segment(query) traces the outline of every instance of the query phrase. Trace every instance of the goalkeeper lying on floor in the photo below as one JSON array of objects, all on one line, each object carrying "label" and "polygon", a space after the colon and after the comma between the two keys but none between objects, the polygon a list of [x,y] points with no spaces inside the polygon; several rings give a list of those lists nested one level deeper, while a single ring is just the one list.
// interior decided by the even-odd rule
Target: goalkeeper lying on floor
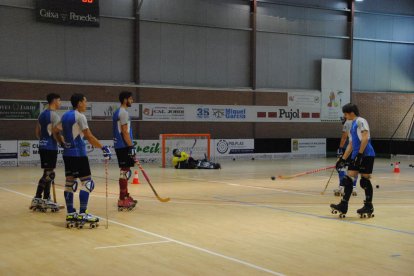
[{"label": "goalkeeper lying on floor", "polygon": [[191,157],[185,152],[178,149],[174,149],[173,152],[173,157],[172,161],[173,165],[176,169],[221,169],[221,165],[218,163],[214,163],[207,160],[207,158],[202,160],[196,160]]}]

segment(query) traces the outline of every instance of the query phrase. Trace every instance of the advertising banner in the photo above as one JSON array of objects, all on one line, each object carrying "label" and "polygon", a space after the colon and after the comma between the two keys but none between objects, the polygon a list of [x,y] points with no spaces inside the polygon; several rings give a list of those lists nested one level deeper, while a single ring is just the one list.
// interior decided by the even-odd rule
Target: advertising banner
[{"label": "advertising banner", "polygon": [[213,151],[213,156],[216,157],[228,155],[237,155],[250,154],[254,153],[254,139],[214,139],[216,140],[212,140],[212,144],[211,148]]},{"label": "advertising banner", "polygon": [[142,120],[145,121],[186,121],[185,114],[186,114],[185,109],[185,105],[158,104],[142,104]]},{"label": "advertising banner", "polygon": [[0,166],[3,167],[8,167],[17,166],[18,151],[17,146],[17,141],[9,140],[2,140],[4,141],[0,141]]},{"label": "advertising banner", "polygon": [[322,78],[321,82],[322,90],[322,100],[321,111],[322,115],[321,117],[323,121],[339,121],[343,115],[342,111],[342,107],[346,104],[350,102],[350,80],[351,76],[350,75],[351,69],[350,60],[334,59],[322,59]]},{"label": "advertising banner", "polygon": [[312,108],[316,110],[320,109],[321,103],[321,92],[319,91],[305,91],[301,92],[299,91],[295,91],[293,92],[288,92],[288,106],[293,108],[302,107],[307,107]]},{"label": "advertising banner", "polygon": [[293,155],[310,156],[315,156],[326,157],[326,139],[322,138],[324,139],[291,139],[291,151]]},{"label": "advertising banner", "polygon": [[[114,103],[108,102],[93,102],[92,104],[91,102],[92,112],[92,118],[95,120],[112,120],[112,117],[115,112],[120,106],[120,104],[118,103],[112,102]],[[126,110],[128,111],[130,118],[130,120],[140,120],[140,104],[136,103],[133,103],[131,107]]]},{"label": "advertising banner", "polygon": [[39,102],[31,101],[21,101],[15,100],[17,101],[11,100],[12,101],[0,100],[0,119],[6,120],[15,119],[22,119],[24,120],[37,119],[40,113],[40,109]]},{"label": "advertising banner", "polygon": [[[61,118],[65,112],[66,113],[68,111],[73,109],[72,105],[70,101],[61,101],[61,105],[60,109],[56,111]],[[87,120],[92,120],[92,108],[90,103],[89,103],[86,110],[83,114],[86,116]],[[44,111],[47,107],[48,109],[48,103],[46,102],[42,102],[40,103],[41,107],[41,111]]]}]

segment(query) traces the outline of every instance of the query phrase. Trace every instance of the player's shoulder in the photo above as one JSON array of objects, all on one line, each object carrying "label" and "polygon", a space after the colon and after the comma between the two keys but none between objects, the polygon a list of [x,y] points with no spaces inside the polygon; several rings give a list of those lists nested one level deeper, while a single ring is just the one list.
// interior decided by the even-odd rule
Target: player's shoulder
[{"label": "player's shoulder", "polygon": [[359,117],[355,120],[358,124],[363,123],[365,123],[366,125],[367,121],[365,118]]},{"label": "player's shoulder", "polygon": [[82,113],[76,110],[75,110],[73,114],[74,114],[74,120],[79,123],[80,122],[87,122],[87,120],[86,116]]}]

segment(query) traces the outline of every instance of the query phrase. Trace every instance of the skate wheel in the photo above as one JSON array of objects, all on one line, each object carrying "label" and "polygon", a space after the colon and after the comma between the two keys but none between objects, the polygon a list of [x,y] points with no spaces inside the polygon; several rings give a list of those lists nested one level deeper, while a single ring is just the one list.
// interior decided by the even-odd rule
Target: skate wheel
[{"label": "skate wheel", "polygon": [[373,214],[369,214],[369,217],[372,218],[376,215]]},{"label": "skate wheel", "polygon": [[90,228],[93,229],[97,226],[94,224],[90,224]]},{"label": "skate wheel", "polygon": [[367,218],[367,214],[363,214],[363,218]]},{"label": "skate wheel", "polygon": [[340,214],[339,217],[341,218],[345,218],[345,214]]}]

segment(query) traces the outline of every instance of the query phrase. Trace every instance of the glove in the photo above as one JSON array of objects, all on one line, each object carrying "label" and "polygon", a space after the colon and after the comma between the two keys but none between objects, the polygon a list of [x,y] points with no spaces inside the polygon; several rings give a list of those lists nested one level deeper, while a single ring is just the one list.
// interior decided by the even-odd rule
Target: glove
[{"label": "glove", "polygon": [[338,148],[337,151],[337,157],[339,158],[343,156],[344,152],[344,148]]},{"label": "glove", "polygon": [[133,159],[134,159],[137,153],[135,147],[131,146],[132,147],[129,147],[128,151],[128,155]]},{"label": "glove", "polygon": [[353,161],[353,165],[357,167],[361,167],[363,160],[363,155],[362,153],[358,153],[354,160]]},{"label": "glove", "polygon": [[336,169],[338,172],[345,167],[346,167],[346,160],[344,160],[341,156],[336,163]]},{"label": "glove", "polygon": [[108,160],[112,160],[111,159],[112,154],[110,148],[107,146],[103,146],[102,148],[104,159]]}]

